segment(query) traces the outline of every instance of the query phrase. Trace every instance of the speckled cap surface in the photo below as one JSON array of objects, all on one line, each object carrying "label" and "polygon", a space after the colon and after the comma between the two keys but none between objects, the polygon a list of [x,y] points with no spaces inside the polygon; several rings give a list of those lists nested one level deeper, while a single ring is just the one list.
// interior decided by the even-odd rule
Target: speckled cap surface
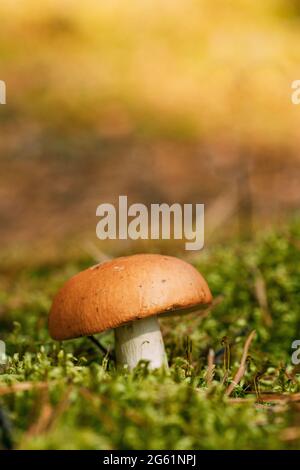
[{"label": "speckled cap surface", "polygon": [[151,316],[169,313],[184,313],[211,302],[212,296],[206,281],[202,276],[192,265],[175,257],[153,254],[139,254],[131,256],[118,258],[89,268],[72,277],[61,289],[54,299],[49,318],[49,328],[51,336],[57,340],[64,340],[99,333],[126,323]]}]

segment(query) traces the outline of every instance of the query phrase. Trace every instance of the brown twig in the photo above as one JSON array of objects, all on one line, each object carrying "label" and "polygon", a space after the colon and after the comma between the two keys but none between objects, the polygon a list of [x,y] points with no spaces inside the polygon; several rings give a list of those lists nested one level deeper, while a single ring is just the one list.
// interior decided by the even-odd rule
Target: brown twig
[{"label": "brown twig", "polygon": [[231,383],[228,387],[225,393],[226,396],[230,396],[235,387],[237,386],[244,375],[246,370],[246,364],[248,353],[249,348],[253,340],[256,333],[254,329],[249,335],[245,343],[242,356],[241,362],[232,382]]},{"label": "brown twig", "polygon": [[48,388],[49,384],[48,382],[21,382],[23,383],[19,383],[0,387],[0,396],[18,392],[23,391],[37,390],[46,389]]}]

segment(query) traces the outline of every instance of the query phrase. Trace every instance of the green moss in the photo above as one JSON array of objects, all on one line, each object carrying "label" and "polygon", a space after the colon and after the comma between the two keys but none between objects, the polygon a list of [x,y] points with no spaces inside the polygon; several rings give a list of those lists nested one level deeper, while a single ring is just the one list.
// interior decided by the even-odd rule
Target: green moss
[{"label": "green moss", "polygon": [[[208,280],[215,297],[220,300],[203,319],[192,314],[182,319],[163,319],[162,328],[171,367],[169,372],[149,372],[146,364],[141,364],[133,374],[117,372],[113,361],[102,357],[100,352],[85,338],[60,344],[50,341],[47,329],[47,315],[52,297],[64,280],[93,260],[75,259],[51,265],[40,265],[27,267],[6,265],[0,281],[1,317],[1,339],[5,340],[9,359],[0,376],[0,388],[1,409],[13,424],[12,437],[15,447],[35,449],[181,449],[261,449],[298,448],[300,443],[297,434],[292,439],[286,429],[296,427],[299,419],[299,410],[295,404],[266,401],[263,406],[255,404],[265,392],[290,393],[300,392],[300,375],[291,363],[291,342],[300,337],[300,286],[299,263],[300,224],[296,221],[278,231],[272,231],[251,243],[219,247],[195,263]],[[233,378],[238,367],[247,335],[253,328],[258,333],[250,348],[247,371],[232,396],[247,399],[233,401],[223,396],[226,386]],[[208,348],[213,348],[216,353],[216,368],[213,382],[209,388],[206,381]],[[224,385],[224,361],[222,340],[225,336],[230,346],[230,367]],[[263,282],[267,299],[267,309],[262,305],[257,294],[257,282]],[[12,393],[1,394],[3,386],[27,383],[30,390],[14,389]],[[109,333],[100,338],[105,347],[113,348],[113,336]],[[5,437],[0,437],[5,445]]]}]

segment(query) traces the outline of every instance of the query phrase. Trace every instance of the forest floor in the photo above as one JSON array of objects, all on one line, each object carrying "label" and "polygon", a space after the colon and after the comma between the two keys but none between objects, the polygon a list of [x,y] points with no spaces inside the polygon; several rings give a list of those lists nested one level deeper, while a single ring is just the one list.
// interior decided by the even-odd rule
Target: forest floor
[{"label": "forest floor", "polygon": [[[148,371],[147,364],[142,364],[132,373],[117,371],[110,355],[105,356],[86,338],[60,343],[50,340],[47,325],[47,317],[53,296],[65,280],[80,270],[94,263],[90,257],[83,256],[46,262],[5,261],[0,279],[0,338],[6,343],[7,364],[0,366],[0,438],[2,448],[36,449],[300,449],[300,367],[292,363],[293,341],[300,339],[300,223],[296,220],[278,229],[269,230],[250,242],[225,244],[198,256],[193,262],[207,279],[215,299],[213,304],[201,317],[194,313],[180,319],[163,319],[161,323],[170,367],[169,371]],[[105,347],[113,351],[112,332],[97,337]]]}]

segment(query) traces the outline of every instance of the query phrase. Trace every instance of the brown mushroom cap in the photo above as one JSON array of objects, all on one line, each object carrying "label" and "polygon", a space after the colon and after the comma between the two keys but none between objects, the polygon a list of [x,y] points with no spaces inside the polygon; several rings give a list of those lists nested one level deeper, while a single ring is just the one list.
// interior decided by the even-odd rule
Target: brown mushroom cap
[{"label": "brown mushroom cap", "polygon": [[49,316],[49,328],[51,336],[55,339],[60,340],[95,334],[113,328],[132,321],[164,313],[184,313],[188,311],[198,309],[201,305],[210,303],[212,298],[208,285],[199,272],[191,265],[179,259],[173,257],[153,254],[140,254],[131,256],[118,258],[89,268],[72,277],[61,289],[55,297]]}]

